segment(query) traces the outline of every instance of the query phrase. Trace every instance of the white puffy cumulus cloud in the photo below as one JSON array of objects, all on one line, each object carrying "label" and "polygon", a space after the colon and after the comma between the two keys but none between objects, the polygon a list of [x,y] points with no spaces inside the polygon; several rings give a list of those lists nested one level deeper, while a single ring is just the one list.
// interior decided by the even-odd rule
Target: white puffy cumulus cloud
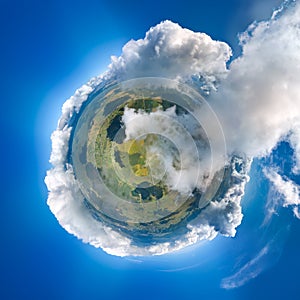
[{"label": "white puffy cumulus cloud", "polygon": [[[240,202],[243,196],[245,184],[248,180],[247,170],[234,170],[230,186],[226,194],[216,201],[212,201],[201,213],[201,217],[188,224],[188,232],[174,243],[165,242],[145,247],[138,247],[127,237],[94,219],[86,208],[71,165],[66,163],[72,127],[70,122],[73,116],[79,112],[82,104],[96,87],[115,78],[119,80],[150,76],[165,77],[185,82],[195,77],[199,78],[211,92],[208,101],[218,117],[224,131],[229,157],[233,154],[244,154],[249,158],[265,156],[283,139],[288,140],[295,151],[294,173],[299,171],[300,148],[299,144],[300,104],[300,3],[291,6],[283,12],[278,12],[268,21],[253,24],[241,37],[243,52],[241,56],[232,62],[228,70],[225,66],[231,55],[231,49],[226,43],[215,41],[205,34],[193,32],[169,21],[162,22],[148,31],[144,39],[127,42],[120,57],[113,57],[107,72],[100,76],[94,78],[75,92],[73,96],[64,103],[57,130],[52,134],[52,148],[51,161],[53,168],[48,171],[45,179],[49,192],[47,203],[61,225],[68,231],[84,241],[102,249],[111,254],[121,256],[158,255],[175,251],[201,240],[211,240],[218,234],[233,236],[242,219],[242,214]],[[268,178],[279,187],[279,192],[287,199],[296,193],[294,188],[288,193],[290,186],[285,178],[280,181],[271,171]],[[186,180],[180,188],[189,188],[189,180]],[[297,204],[293,202],[292,207],[297,208]],[[126,134],[130,135],[130,128]],[[300,211],[294,210],[296,215]]]},{"label": "white puffy cumulus cloud", "polygon": [[213,40],[209,36],[204,33],[194,32],[170,21],[165,21],[151,28],[143,39],[129,41],[123,48],[123,51],[120,57],[112,57],[112,62],[109,67],[111,71],[123,79],[142,77],[164,77],[174,79],[180,79],[184,78],[188,79],[192,76],[199,76],[203,78],[205,82],[209,87],[213,87],[217,81],[224,77],[227,72],[226,63],[229,59],[231,55],[231,49],[226,43]]},{"label": "white puffy cumulus cloud", "polygon": [[[294,174],[299,174],[300,168],[300,83],[300,3],[296,2],[275,12],[270,20],[250,25],[247,31],[240,36],[243,54],[231,63],[227,78],[222,83],[217,91],[211,93],[211,105],[221,121],[229,153],[244,153],[249,157],[260,157],[268,155],[280,141],[285,140],[289,142],[294,151],[294,165],[293,170]],[[284,179],[271,168],[266,168],[264,172],[266,176],[274,185],[278,193],[271,196],[275,199],[268,199],[268,207],[269,213],[276,211],[274,205],[292,206],[295,215],[299,216],[298,206],[299,202],[299,192],[297,184],[288,178]]]},{"label": "white puffy cumulus cloud", "polygon": [[228,237],[234,237],[236,233],[236,228],[241,224],[243,216],[241,206],[241,201],[244,194],[245,186],[250,179],[247,174],[251,165],[251,161],[249,159],[245,164],[244,168],[238,171],[234,169],[235,163],[242,162],[242,159],[236,157],[232,163],[233,172],[232,173],[231,178],[234,183],[231,186],[226,192],[221,201],[211,201],[209,205],[204,209],[202,214],[188,225],[190,232],[186,235],[195,242],[205,239],[210,240],[216,237],[218,233]]},{"label": "white puffy cumulus cloud", "polygon": [[300,3],[298,2],[283,11],[277,11],[270,20],[250,25],[247,31],[240,36],[242,47],[242,55],[231,63],[227,78],[222,83],[217,92],[211,94],[211,103],[221,122],[224,131],[229,152],[242,152],[251,157],[266,156],[280,140],[286,139],[290,132],[294,132],[290,139],[296,152],[295,157],[297,161],[295,171],[299,168],[299,149],[300,93],[300,86],[299,82],[300,74]]}]

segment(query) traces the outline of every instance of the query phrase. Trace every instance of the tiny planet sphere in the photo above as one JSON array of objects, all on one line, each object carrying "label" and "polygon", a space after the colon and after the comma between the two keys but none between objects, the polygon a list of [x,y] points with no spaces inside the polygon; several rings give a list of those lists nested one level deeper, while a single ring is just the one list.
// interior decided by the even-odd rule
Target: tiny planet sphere
[{"label": "tiny planet sphere", "polygon": [[[201,213],[212,200],[221,199],[228,189],[233,171],[232,164],[220,166],[216,161],[216,152],[220,155],[220,145],[209,137],[212,119],[207,117],[208,111],[206,102],[198,93],[186,86],[167,79],[155,78],[141,78],[119,83],[113,82],[93,91],[72,124],[75,128],[71,136],[68,163],[73,164],[74,174],[84,198],[84,203],[94,218],[127,236],[139,246],[174,241],[188,232],[188,224],[197,218],[201,217]],[[206,118],[201,118],[205,114]]]}]

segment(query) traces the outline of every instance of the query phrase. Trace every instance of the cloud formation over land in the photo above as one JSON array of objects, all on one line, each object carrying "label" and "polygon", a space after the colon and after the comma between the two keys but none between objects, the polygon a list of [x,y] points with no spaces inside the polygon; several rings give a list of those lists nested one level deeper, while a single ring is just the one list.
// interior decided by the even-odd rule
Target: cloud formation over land
[{"label": "cloud formation over land", "polygon": [[[233,177],[236,181],[220,201],[211,203],[203,212],[203,218],[188,225],[189,232],[182,239],[173,244],[167,242],[142,248],[135,246],[129,238],[97,221],[92,217],[83,202],[83,197],[75,178],[72,166],[66,163],[69,142],[72,128],[69,122],[73,116],[79,112],[82,104],[99,84],[109,82],[110,78],[127,79],[150,76],[165,77],[185,82],[196,76],[202,83],[204,90],[210,90],[209,103],[218,116],[225,134],[229,160],[234,152],[251,158],[266,156],[283,139],[288,140],[295,151],[295,173],[300,171],[300,87],[299,83],[300,73],[300,3],[274,15],[271,20],[252,24],[242,36],[243,54],[231,63],[229,69],[225,67],[231,55],[231,49],[226,43],[213,40],[205,34],[191,31],[169,21],[162,22],[148,31],[144,39],[127,42],[120,57],[113,57],[107,72],[101,76],[93,78],[65,102],[57,129],[52,135],[52,147],[51,162],[54,168],[47,172],[46,183],[49,191],[48,204],[62,226],[69,232],[83,240],[112,254],[121,256],[132,255],[157,255],[177,250],[201,240],[214,238],[218,233],[228,236],[234,236],[237,226],[241,223],[242,215],[240,202],[248,179],[247,174],[240,174],[236,169]],[[295,215],[299,217],[299,199],[295,200],[296,188],[291,181],[280,178],[271,170],[266,176],[276,185],[286,204],[293,202]]]}]

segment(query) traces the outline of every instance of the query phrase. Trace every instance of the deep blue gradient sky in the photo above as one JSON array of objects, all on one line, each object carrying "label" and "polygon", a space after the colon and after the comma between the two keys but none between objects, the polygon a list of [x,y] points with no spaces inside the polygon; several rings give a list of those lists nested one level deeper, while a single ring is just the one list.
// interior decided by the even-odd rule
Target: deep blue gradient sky
[{"label": "deep blue gradient sky", "polygon": [[[50,151],[50,134],[55,128],[63,102],[84,82],[105,70],[111,55],[120,55],[122,47],[128,40],[142,38],[149,28],[163,20],[169,19],[195,31],[205,32],[214,38],[225,41],[231,45],[236,56],[239,52],[237,34],[243,31],[255,19],[267,18],[280,0],[238,0],[132,1],[101,1],[97,0],[79,1],[32,1],[18,1],[1,0],[0,5],[0,28],[1,46],[0,50],[1,102],[0,118],[1,128],[1,208],[0,226],[1,230],[0,263],[0,299],[266,299],[297,299],[298,285],[300,220],[291,220],[290,232],[281,251],[276,252],[270,267],[258,277],[239,289],[227,291],[218,288],[227,262],[231,261],[237,244],[231,239],[219,238],[214,244],[203,249],[195,249],[187,255],[181,254],[160,259],[158,264],[155,259],[141,262],[114,257],[81,242],[61,228],[46,205],[47,191],[43,181],[46,171],[50,166],[48,162]],[[256,206],[251,206],[251,200],[254,196],[263,198],[263,188],[251,181],[248,187],[251,191],[249,198],[245,199],[245,210],[251,212],[252,217],[245,217],[237,236],[241,248],[245,248],[243,234],[256,224],[255,217]]]}]

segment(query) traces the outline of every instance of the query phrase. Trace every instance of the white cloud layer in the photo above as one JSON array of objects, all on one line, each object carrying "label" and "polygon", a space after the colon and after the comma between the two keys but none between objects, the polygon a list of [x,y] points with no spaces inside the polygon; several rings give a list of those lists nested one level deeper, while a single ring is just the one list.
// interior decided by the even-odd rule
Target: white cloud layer
[{"label": "white cloud layer", "polygon": [[[244,153],[250,158],[266,155],[282,139],[288,137],[295,151],[295,172],[299,171],[300,161],[299,130],[300,118],[300,87],[299,83],[300,73],[300,5],[298,4],[280,16],[276,16],[267,22],[263,22],[250,26],[248,31],[241,37],[243,45],[243,55],[231,63],[230,70],[226,70],[226,64],[231,54],[230,46],[222,42],[214,41],[206,34],[193,32],[169,21],[165,21],[149,30],[144,39],[129,42],[124,46],[122,55],[118,58],[114,57],[107,73],[93,79],[81,88],[64,104],[57,130],[52,135],[52,147],[51,162],[54,168],[49,170],[45,179],[49,192],[48,204],[62,226],[69,232],[81,239],[112,254],[121,256],[132,255],[157,255],[177,250],[203,239],[213,239],[218,233],[228,236],[234,236],[237,226],[241,223],[242,215],[240,203],[248,177],[243,173],[235,172],[232,177],[236,179],[222,200],[210,203],[203,211],[202,217],[188,225],[189,232],[174,244],[162,243],[147,247],[139,247],[132,245],[131,240],[121,234],[93,219],[83,204],[83,197],[74,176],[72,166],[66,164],[66,160],[71,130],[69,122],[73,115],[79,111],[82,104],[97,86],[113,77],[124,80],[136,77],[158,76],[187,81],[193,76],[201,77],[206,86],[212,90],[216,89],[216,83],[220,83],[218,90],[211,93],[209,101],[220,120],[225,134],[229,156],[233,153]],[[269,178],[285,197],[287,203],[295,202],[297,192],[290,182],[279,178],[272,174]],[[299,217],[299,211],[295,209],[295,215]]]}]

